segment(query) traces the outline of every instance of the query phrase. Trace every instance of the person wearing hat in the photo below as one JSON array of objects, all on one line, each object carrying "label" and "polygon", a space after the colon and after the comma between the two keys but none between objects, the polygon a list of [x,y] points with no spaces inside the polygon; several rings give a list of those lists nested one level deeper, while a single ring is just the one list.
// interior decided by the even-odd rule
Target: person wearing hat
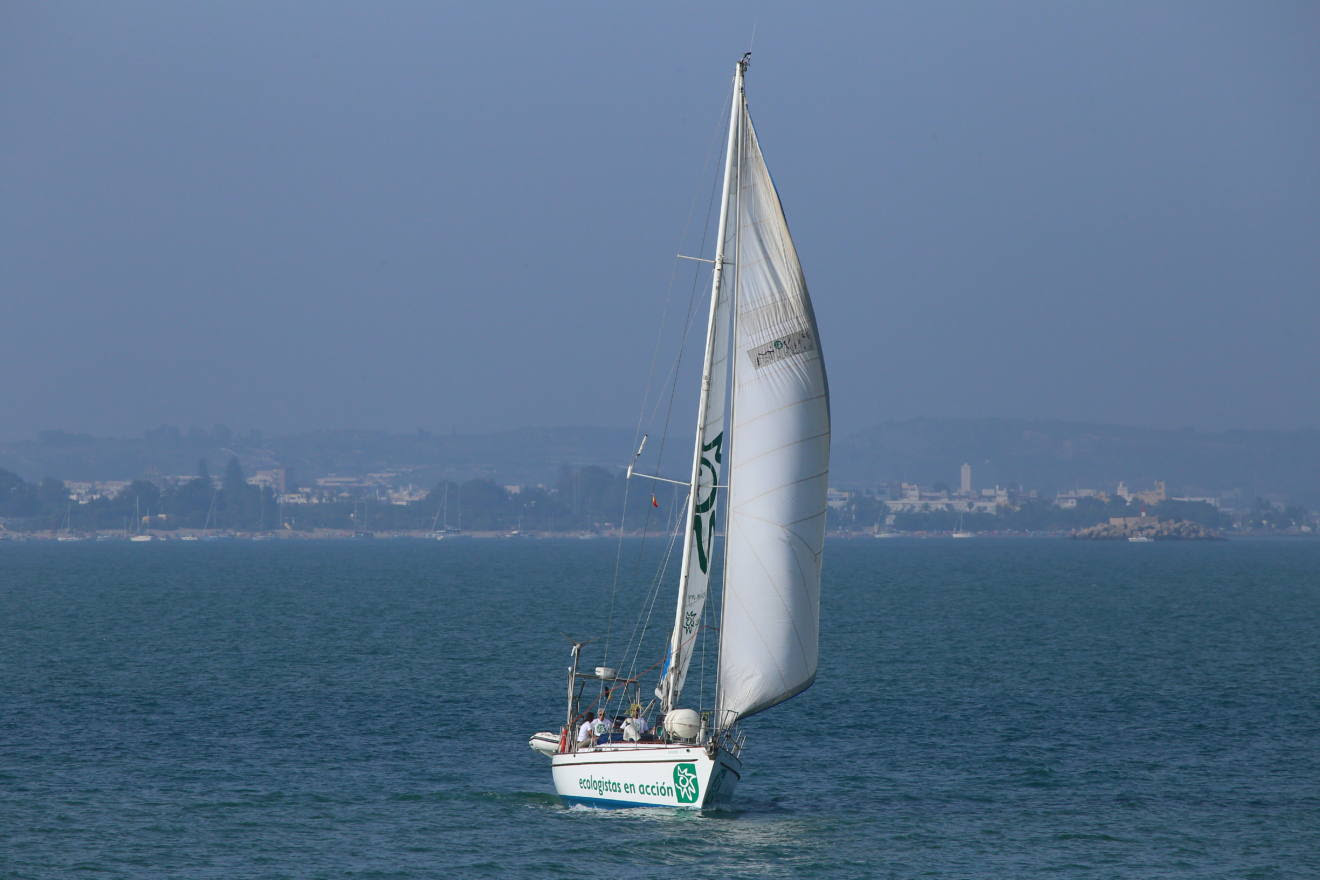
[{"label": "person wearing hat", "polygon": [[648,726],[645,718],[641,716],[641,706],[638,702],[631,706],[630,716],[623,720],[623,740],[635,742],[642,740],[647,732]]}]

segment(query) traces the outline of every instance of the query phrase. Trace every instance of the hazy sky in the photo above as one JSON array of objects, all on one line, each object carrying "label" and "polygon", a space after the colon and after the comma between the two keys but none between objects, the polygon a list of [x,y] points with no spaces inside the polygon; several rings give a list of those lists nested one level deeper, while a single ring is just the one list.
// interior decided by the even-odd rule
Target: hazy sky
[{"label": "hazy sky", "polygon": [[812,287],[830,376],[837,432],[910,416],[1015,416],[1206,428],[1320,426],[1320,6],[1312,2],[1000,3],[186,3],[6,3],[0,13],[0,437],[19,438],[43,427],[126,435],[163,422],[283,431],[329,427],[476,431],[529,425],[634,424],[661,316],[686,310],[693,264],[675,265],[674,252],[699,248],[732,66],[756,33],[747,94]]}]

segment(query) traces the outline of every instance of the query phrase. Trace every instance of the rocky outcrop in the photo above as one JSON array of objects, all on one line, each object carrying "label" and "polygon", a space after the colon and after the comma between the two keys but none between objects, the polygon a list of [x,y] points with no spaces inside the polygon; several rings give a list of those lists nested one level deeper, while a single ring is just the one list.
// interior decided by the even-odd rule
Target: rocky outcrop
[{"label": "rocky outcrop", "polygon": [[1132,522],[1130,517],[1127,521],[1105,523],[1078,530],[1072,533],[1073,539],[1092,540],[1125,540],[1139,536],[1159,541],[1186,540],[1226,540],[1221,534],[1198,523],[1187,521],[1160,521],[1153,518],[1142,518],[1150,521]]}]

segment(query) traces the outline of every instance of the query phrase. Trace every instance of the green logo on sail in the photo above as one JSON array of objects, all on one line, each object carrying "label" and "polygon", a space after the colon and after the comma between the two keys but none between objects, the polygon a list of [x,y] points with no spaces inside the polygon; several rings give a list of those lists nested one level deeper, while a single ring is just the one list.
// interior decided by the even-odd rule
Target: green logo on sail
[{"label": "green logo on sail", "polygon": [[[703,454],[700,459],[701,476],[708,471],[710,476],[708,485],[702,480],[698,481],[697,492],[708,487],[708,494],[701,496],[694,495],[693,517],[692,521],[698,562],[701,572],[705,574],[709,572],[709,552],[714,536],[714,508],[717,497],[717,488],[719,480],[719,467],[722,462],[722,453],[723,431],[702,447],[702,453],[714,451],[710,459]],[[703,526],[702,514],[709,513]]]},{"label": "green logo on sail", "polygon": [[695,803],[699,793],[699,784],[695,764],[691,763],[681,763],[676,765],[673,771],[673,775],[676,796],[679,803]]}]

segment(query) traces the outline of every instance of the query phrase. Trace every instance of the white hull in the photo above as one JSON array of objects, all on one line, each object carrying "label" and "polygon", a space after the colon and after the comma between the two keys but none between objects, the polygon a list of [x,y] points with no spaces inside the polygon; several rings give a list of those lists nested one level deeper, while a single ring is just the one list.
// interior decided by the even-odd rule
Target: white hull
[{"label": "white hull", "polygon": [[691,745],[656,743],[613,743],[581,751],[551,755],[552,773],[557,793],[567,801],[602,807],[628,807],[649,806],[700,809],[729,800],[740,778],[741,760],[721,748],[711,757],[705,748]]}]

